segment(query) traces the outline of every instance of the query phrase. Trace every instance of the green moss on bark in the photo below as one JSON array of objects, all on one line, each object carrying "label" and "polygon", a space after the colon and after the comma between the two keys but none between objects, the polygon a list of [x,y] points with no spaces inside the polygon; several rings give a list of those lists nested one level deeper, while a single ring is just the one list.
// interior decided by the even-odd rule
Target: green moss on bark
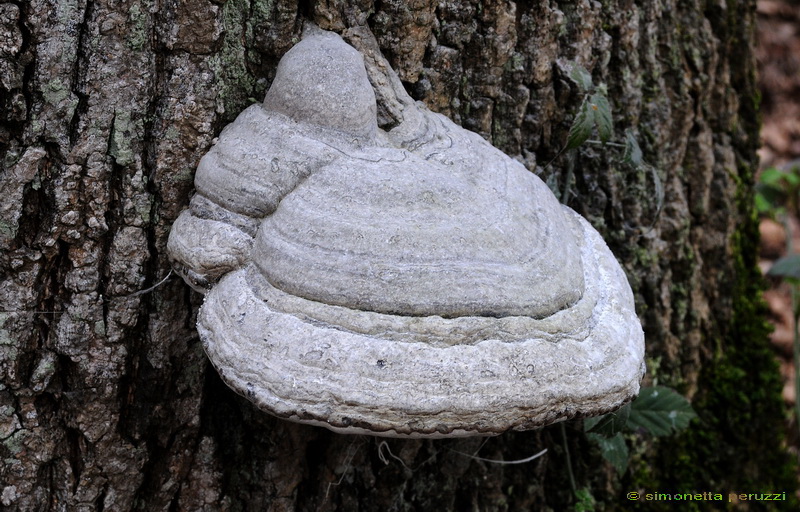
[{"label": "green moss on bark", "polygon": [[225,119],[231,120],[248,105],[248,97],[252,96],[255,80],[248,69],[247,64],[247,50],[244,45],[246,25],[245,21],[250,11],[250,0],[230,0],[224,4],[222,11],[225,31],[221,51],[211,57],[211,67],[215,74],[216,87],[219,92],[217,108],[218,112],[223,113]]},{"label": "green moss on bark", "polygon": [[[725,506],[742,510],[799,510],[800,505],[794,493],[797,488],[795,464],[786,450],[783,419],[785,410],[781,397],[782,384],[775,355],[767,340],[771,329],[766,319],[766,307],[762,297],[764,283],[756,264],[758,233],[752,204],[752,169],[741,169],[746,179],[739,183],[738,208],[748,219],[733,237],[734,271],[728,292],[734,312],[729,325],[720,327],[717,339],[708,339],[703,346],[714,348],[699,377],[699,391],[692,403],[700,419],[679,437],[660,440],[653,449],[659,460],[642,459],[622,490],[652,492],[723,493]],[[736,506],[728,501],[729,493],[784,493],[786,502],[749,501]],[[669,501],[638,501],[635,509],[648,511],[673,510],[676,503]],[[709,510],[709,502],[681,502],[681,510]],[[659,467],[656,474],[645,466]]]}]

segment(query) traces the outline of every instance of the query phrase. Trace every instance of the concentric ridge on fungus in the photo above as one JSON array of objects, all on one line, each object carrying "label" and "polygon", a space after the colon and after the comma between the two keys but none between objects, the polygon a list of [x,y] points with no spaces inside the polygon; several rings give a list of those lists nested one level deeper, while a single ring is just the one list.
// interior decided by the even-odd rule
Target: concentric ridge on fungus
[{"label": "concentric ridge on fungus", "polygon": [[[191,285],[207,295],[198,316],[198,329],[208,356],[226,383],[267,412],[289,420],[321,425],[337,431],[392,436],[439,437],[495,434],[511,429],[529,429],[572,417],[598,415],[618,407],[636,396],[643,373],[644,342],[627,279],[598,233],[584,219],[560,203],[538,177],[473,133],[411,101],[381,55],[367,52],[368,59],[336,35],[313,28],[283,57],[264,103],[247,108],[220,136],[218,142],[201,161],[195,179],[197,193],[173,226],[167,248],[176,268]],[[376,90],[381,101],[392,102],[401,119],[389,129],[379,129]]]}]

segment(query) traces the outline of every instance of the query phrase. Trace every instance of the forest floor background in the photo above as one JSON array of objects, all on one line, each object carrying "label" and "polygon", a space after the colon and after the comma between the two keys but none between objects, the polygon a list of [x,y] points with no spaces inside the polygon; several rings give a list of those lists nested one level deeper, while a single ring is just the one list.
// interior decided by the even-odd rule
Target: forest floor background
[{"label": "forest floor background", "polygon": [[[756,52],[762,98],[761,169],[773,167],[786,170],[800,165],[800,0],[759,0],[757,4],[758,14],[758,43]],[[770,320],[774,326],[771,340],[780,362],[780,368],[783,379],[783,398],[787,406],[787,437],[790,449],[796,457],[800,452],[800,436],[793,408],[796,398],[794,384],[793,341],[794,318],[789,285],[774,279],[769,279],[770,287],[764,295],[770,311]],[[760,267],[765,274],[776,260],[786,253],[786,233],[782,224],[770,219],[763,218],[760,223],[761,240]],[[800,219],[790,217],[789,222],[795,252],[800,254]]]}]

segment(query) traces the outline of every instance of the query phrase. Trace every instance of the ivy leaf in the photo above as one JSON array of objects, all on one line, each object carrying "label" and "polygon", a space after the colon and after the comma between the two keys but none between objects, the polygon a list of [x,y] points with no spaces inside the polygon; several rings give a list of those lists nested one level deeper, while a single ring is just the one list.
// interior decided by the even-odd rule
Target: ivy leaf
[{"label": "ivy leaf", "polygon": [[590,92],[594,87],[591,74],[582,66],[575,62],[571,61],[567,63],[571,66],[569,77],[583,92]]},{"label": "ivy leaf", "polygon": [[600,93],[594,93],[591,97],[589,101],[591,105],[591,109],[595,124],[596,124],[600,138],[603,143],[607,142],[613,135],[613,121],[609,102],[606,96]]},{"label": "ivy leaf", "polygon": [[767,273],[767,275],[773,276],[788,277],[798,279],[800,279],[800,255],[794,254],[780,258],[776,261]]},{"label": "ivy leaf", "polygon": [[627,469],[629,457],[629,450],[625,441],[621,433],[618,433],[612,437],[608,438],[595,434],[589,433],[586,437],[598,443],[603,458],[610,462],[617,472],[621,475],[625,473]]},{"label": "ivy leaf", "polygon": [[628,404],[615,411],[601,416],[584,420],[584,431],[593,433],[608,437],[613,436],[620,432],[626,426],[630,412],[630,404]]},{"label": "ivy leaf", "polygon": [[623,155],[623,161],[633,167],[638,168],[643,163],[643,153],[631,129],[630,128],[625,130],[625,147]]},{"label": "ivy leaf", "polygon": [[585,142],[591,134],[592,129],[594,125],[594,116],[589,101],[585,98],[579,109],[571,126],[569,132],[566,150],[575,149]]},{"label": "ivy leaf", "polygon": [[632,429],[642,428],[655,436],[666,436],[686,428],[691,420],[697,416],[687,399],[668,387],[660,386],[642,388],[639,397],[632,402],[628,425]]}]

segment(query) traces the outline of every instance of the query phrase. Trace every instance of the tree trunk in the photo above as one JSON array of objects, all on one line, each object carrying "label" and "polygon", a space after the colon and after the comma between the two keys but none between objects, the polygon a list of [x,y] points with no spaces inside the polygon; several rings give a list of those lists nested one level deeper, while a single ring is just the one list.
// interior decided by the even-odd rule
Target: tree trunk
[{"label": "tree trunk", "polygon": [[[575,502],[567,467],[570,460],[577,487],[588,489],[601,508],[631,509],[626,492],[786,492],[790,499],[796,484],[781,443],[783,414],[776,366],[767,344],[758,277],[752,191],[758,141],[758,99],[752,54],[756,2],[611,0],[607,1],[401,1],[121,0],[30,0],[0,4],[0,148],[2,155],[0,222],[0,502],[9,510],[511,510],[566,509]],[[601,232],[628,273],[647,338],[648,382],[673,386],[691,399],[701,419],[682,435],[656,442],[643,435],[630,436],[632,463],[624,478],[616,477],[582,433],[581,421],[487,439],[445,440],[393,440],[344,435],[274,419],[228,389],[207,362],[193,324],[201,298],[170,272],[164,248],[171,224],[189,200],[195,167],[221,129],[248,105],[263,98],[281,56],[297,41],[304,19],[336,32],[367,25],[413,97],[485,138],[541,176]],[[654,170],[627,168],[616,149],[587,145],[546,165],[562,148],[583,95],[563,72],[568,60],[577,61],[608,87],[618,141],[630,129]],[[546,455],[528,464],[500,465],[468,458],[521,459],[546,448]],[[649,511],[672,504],[637,502]]]}]

